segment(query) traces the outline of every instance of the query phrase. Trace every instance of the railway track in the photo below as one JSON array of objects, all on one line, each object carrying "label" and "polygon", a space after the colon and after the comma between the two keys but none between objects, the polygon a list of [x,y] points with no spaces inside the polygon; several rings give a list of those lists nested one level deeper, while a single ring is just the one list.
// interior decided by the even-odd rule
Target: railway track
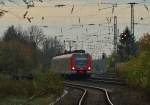
[{"label": "railway track", "polygon": [[75,88],[78,89],[82,91],[82,94],[77,104],[78,105],[83,105],[84,102],[87,95],[87,89],[83,88],[78,86],[72,85],[65,83],[67,87]]},{"label": "railway track", "polygon": [[52,102],[54,103],[49,105],[83,105],[83,103],[87,94],[87,89],[86,89],[82,87],[76,86],[65,84],[65,88],[68,92],[65,96],[59,99],[60,100],[56,102]]},{"label": "railway track", "polygon": [[111,84],[122,85],[126,85],[126,81],[125,80],[121,80],[114,78],[100,78],[90,77],[92,78],[88,78],[87,81],[91,82],[95,82],[96,83],[101,82]]},{"label": "railway track", "polygon": [[[65,82],[65,85],[68,86],[84,90],[83,95],[82,95],[78,104],[79,105],[113,105],[113,103],[112,103],[108,94],[108,93],[107,89],[94,86],[80,84],[74,83]],[[99,98],[97,98],[94,96],[93,96],[95,92],[96,96],[100,96],[102,98],[97,97]],[[95,100],[97,99],[97,101]],[[101,94],[98,94],[99,93]],[[94,103],[95,102],[97,103]]]},{"label": "railway track", "polygon": [[[119,80],[118,78],[113,77],[109,78],[104,76],[102,77],[91,77],[86,80],[76,81],[67,81],[69,82],[65,81],[64,83],[66,88],[67,87],[71,89],[68,91],[73,92],[75,90],[77,91],[73,93],[68,95],[68,96],[61,100],[60,100],[59,104],[54,104],[57,105],[113,105],[113,104],[108,94],[109,91],[112,95],[113,90],[111,89],[114,89],[114,85],[116,88],[116,85],[125,85],[125,82],[123,80]],[[71,100],[72,102],[65,103],[62,101],[70,101]],[[104,84],[104,86],[100,83],[106,83],[106,87]],[[98,86],[99,82],[101,85]],[[111,86],[107,86],[107,83],[109,85]],[[78,91],[78,95],[76,94]],[[102,87],[104,88],[99,88]],[[96,85],[97,83],[97,87]],[[106,88],[107,87],[107,90]]]},{"label": "railway track", "polygon": [[118,77],[117,74],[118,73],[93,73],[94,76],[99,77],[105,77],[114,78]]},{"label": "railway track", "polygon": [[126,80],[122,78],[117,77],[117,75],[115,74],[96,74],[92,75],[89,79],[88,77],[87,81],[92,82],[100,82],[112,84],[122,85],[126,85]]}]

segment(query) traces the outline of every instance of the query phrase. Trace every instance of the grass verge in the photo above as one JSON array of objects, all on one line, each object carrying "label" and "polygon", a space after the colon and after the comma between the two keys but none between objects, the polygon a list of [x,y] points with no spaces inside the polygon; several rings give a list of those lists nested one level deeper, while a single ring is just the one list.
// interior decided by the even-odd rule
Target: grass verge
[{"label": "grass verge", "polygon": [[59,76],[54,73],[50,72],[45,72],[47,73],[40,73],[32,80],[14,80],[10,79],[5,76],[1,74],[0,79],[0,105],[47,105],[51,102],[57,97],[61,95],[63,91],[63,84],[62,80]]}]

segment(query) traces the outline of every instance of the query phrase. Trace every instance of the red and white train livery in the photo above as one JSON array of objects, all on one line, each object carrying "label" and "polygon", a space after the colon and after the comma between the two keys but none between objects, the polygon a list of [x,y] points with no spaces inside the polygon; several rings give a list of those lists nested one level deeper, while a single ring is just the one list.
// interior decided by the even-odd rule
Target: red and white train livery
[{"label": "red and white train livery", "polygon": [[54,57],[53,58],[51,62],[51,69],[58,73],[65,74],[90,74],[92,70],[92,58],[90,54],[86,53],[72,53],[70,54],[66,54]]}]

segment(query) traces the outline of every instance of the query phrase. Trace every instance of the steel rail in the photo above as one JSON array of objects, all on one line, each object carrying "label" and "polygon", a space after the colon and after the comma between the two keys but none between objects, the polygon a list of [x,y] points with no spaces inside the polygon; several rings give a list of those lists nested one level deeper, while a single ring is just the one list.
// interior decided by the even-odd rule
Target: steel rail
[{"label": "steel rail", "polygon": [[99,90],[105,93],[106,99],[108,104],[110,105],[114,105],[110,99],[110,98],[108,94],[108,90],[107,89],[98,87],[86,85],[81,84],[77,84],[65,82],[64,83],[69,85],[69,84],[73,86],[77,86],[86,88],[90,88]]},{"label": "steel rail", "polygon": [[66,87],[70,87],[82,90],[83,92],[83,93],[78,103],[78,105],[83,105],[83,103],[85,99],[87,94],[87,90],[77,86],[75,86],[71,84],[68,84],[64,83],[68,86]]},{"label": "steel rail", "polygon": [[125,81],[125,79],[119,79],[115,77],[90,77],[93,79],[103,79],[108,80],[121,81]]},{"label": "steel rail", "polygon": [[100,82],[112,84],[121,85],[126,85],[126,82],[123,82],[115,80],[109,80],[103,79],[99,79],[95,78],[97,79],[93,78],[89,78],[91,79],[87,79],[87,81],[94,82]]},{"label": "steel rail", "polygon": [[64,97],[68,94],[68,91],[66,90],[64,90],[64,93],[53,102],[48,105],[54,105]]}]

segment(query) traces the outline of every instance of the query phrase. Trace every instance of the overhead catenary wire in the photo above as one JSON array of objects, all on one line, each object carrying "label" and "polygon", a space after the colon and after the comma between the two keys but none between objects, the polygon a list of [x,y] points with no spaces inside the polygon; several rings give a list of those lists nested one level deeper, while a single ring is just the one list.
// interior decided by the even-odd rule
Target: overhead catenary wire
[{"label": "overhead catenary wire", "polygon": [[[93,13],[92,15],[85,16],[81,15],[75,15],[78,14],[78,10],[81,10],[81,8],[84,12],[84,8],[87,6],[95,6],[100,5],[98,6],[104,5],[108,5],[108,7],[104,8],[106,7],[102,8],[104,7],[100,7],[98,8],[102,10],[98,11],[101,13],[101,11],[109,10],[113,12],[111,13],[115,13],[115,8],[119,8],[125,6],[123,5],[127,6],[126,3],[122,3],[122,4],[117,3],[117,7],[114,7],[115,4],[105,4],[101,3],[97,4],[98,3],[93,3],[77,4],[68,4],[67,2],[63,8],[69,7],[70,11],[68,11],[68,14],[72,14],[72,16],[67,15],[65,16],[43,16],[44,18],[43,20],[41,17],[42,21],[45,21],[45,18],[71,18],[71,19],[75,18],[77,24],[81,24],[80,25],[88,27],[87,33],[88,31],[90,34],[90,30],[88,30],[92,27],[89,27],[93,25],[87,25],[90,24],[99,25],[94,23],[95,22],[91,23],[93,22],[86,23],[88,24],[83,23],[83,19],[84,21],[83,17],[90,18],[93,16],[94,17]],[[107,18],[111,18],[106,16],[100,17],[100,16],[98,12],[95,13],[96,18],[105,18],[101,20],[105,20],[103,21],[107,22],[111,24],[111,19],[105,19]],[[148,12],[149,10],[149,4],[144,2],[143,3],[139,3],[138,5],[142,5]],[[146,21],[149,19],[144,17],[143,17],[142,21],[140,19],[139,21],[141,21],[141,23],[140,23],[141,25],[143,20],[144,21]],[[18,18],[22,19],[22,17],[21,17],[17,14],[15,14],[15,11],[14,13],[17,17],[15,18],[17,18],[20,19]],[[51,6],[47,6],[48,7],[51,8],[55,8],[55,5],[49,5]],[[42,7],[41,6],[35,5],[35,7]],[[122,19],[122,17],[117,17],[120,19]],[[46,6],[42,6],[45,8]],[[117,23],[120,24],[122,23]],[[35,16],[34,18],[36,18]],[[99,24],[101,24],[100,22]],[[106,22],[105,24],[107,24]]]}]

